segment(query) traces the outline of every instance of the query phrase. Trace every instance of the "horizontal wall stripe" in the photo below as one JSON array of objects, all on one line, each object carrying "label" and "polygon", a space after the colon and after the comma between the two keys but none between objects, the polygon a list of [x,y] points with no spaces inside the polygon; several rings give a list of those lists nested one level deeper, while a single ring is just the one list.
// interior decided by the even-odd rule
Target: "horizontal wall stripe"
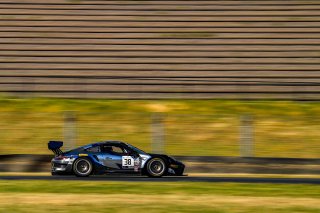
[{"label": "horizontal wall stripe", "polygon": [[34,0],[5,0],[0,2],[0,93],[12,95],[83,98],[155,99],[174,98],[211,99],[209,98],[272,99],[320,100],[320,1],[286,0],[267,0],[263,1],[249,0],[217,0],[207,1],[185,0],[163,1],[159,0],[149,1],[113,1],[85,0],[81,1],[49,0],[42,2]]}]

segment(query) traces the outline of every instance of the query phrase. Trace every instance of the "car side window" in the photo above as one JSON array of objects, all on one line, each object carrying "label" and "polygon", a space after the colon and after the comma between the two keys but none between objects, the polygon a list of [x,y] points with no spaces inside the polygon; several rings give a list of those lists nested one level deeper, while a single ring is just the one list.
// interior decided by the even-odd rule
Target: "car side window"
[{"label": "car side window", "polygon": [[114,154],[122,155],[127,153],[127,151],[123,148],[119,146],[113,145],[106,145],[104,146],[103,147],[103,152],[107,153]]},{"label": "car side window", "polygon": [[93,153],[99,153],[100,151],[100,146],[94,146],[96,147],[91,147],[85,150],[85,151]]},{"label": "car side window", "polygon": [[108,145],[104,145],[103,147],[102,145],[102,151],[106,153],[112,153],[112,146]]}]

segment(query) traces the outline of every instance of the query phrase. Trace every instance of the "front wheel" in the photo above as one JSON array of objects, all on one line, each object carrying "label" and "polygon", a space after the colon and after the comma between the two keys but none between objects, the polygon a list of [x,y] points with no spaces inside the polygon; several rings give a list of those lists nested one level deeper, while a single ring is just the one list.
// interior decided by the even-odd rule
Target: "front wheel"
[{"label": "front wheel", "polygon": [[78,158],[74,163],[73,167],[73,171],[76,176],[82,177],[86,177],[90,175],[92,171],[93,166],[90,160],[86,158]]},{"label": "front wheel", "polygon": [[167,169],[167,168],[166,164],[164,160],[160,158],[153,158],[147,162],[146,168],[147,174],[150,177],[161,177],[166,173]]}]

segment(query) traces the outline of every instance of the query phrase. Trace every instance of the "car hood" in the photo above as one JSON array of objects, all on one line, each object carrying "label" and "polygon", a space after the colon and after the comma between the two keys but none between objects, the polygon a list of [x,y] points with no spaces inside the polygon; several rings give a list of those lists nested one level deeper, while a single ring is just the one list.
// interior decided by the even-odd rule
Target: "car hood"
[{"label": "car hood", "polygon": [[170,156],[163,154],[158,154],[148,153],[148,155],[150,155],[152,157],[160,157],[165,159],[169,161],[169,163],[172,163],[181,164],[183,163],[179,161]]}]

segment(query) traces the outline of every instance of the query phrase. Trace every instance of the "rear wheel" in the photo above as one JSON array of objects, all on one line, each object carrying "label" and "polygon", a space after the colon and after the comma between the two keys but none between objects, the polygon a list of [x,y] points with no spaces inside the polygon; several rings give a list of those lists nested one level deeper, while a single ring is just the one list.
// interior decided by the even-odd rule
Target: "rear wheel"
[{"label": "rear wheel", "polygon": [[161,177],[165,174],[167,170],[167,166],[164,160],[160,158],[153,158],[147,162],[146,168],[147,174],[150,177]]},{"label": "rear wheel", "polygon": [[76,176],[82,177],[86,177],[90,175],[92,171],[93,166],[90,160],[86,158],[78,158],[74,163],[73,167],[73,171]]}]

